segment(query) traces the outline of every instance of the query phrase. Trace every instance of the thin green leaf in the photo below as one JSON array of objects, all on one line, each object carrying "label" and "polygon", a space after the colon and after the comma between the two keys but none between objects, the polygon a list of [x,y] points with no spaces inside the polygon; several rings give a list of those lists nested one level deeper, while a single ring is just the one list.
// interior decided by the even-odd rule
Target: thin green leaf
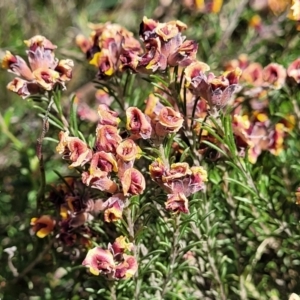
[{"label": "thin green leaf", "polygon": [[226,157],[227,157],[227,155],[224,151],[214,144],[208,141],[202,141],[203,144],[205,144],[211,148],[221,153]]},{"label": "thin green leaf", "polygon": [[239,181],[232,178],[227,177],[223,179],[226,180],[230,183],[233,183],[238,185],[242,187],[246,190],[250,192],[252,195],[257,196],[258,196],[256,192],[254,191],[248,186],[244,183]]}]

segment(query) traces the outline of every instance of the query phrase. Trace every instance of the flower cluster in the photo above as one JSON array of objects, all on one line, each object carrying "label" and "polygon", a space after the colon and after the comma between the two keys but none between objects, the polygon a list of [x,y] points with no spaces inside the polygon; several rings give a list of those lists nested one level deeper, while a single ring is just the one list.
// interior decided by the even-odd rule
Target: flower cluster
[{"label": "flower cluster", "polygon": [[159,70],[164,71],[169,66],[186,66],[195,60],[198,46],[195,41],[185,39],[185,37],[180,33],[188,27],[180,21],[172,21],[165,23],[161,23],[151,19],[144,17],[140,27],[140,36],[144,44],[145,50],[144,54],[138,41],[133,38],[132,34],[117,24],[102,24],[92,25],[93,32],[91,34],[91,38],[87,39],[81,35],[77,36],[77,43],[83,52],[85,52],[91,64],[96,65],[99,70],[97,77],[100,79],[111,76],[118,71],[122,71],[129,69],[135,72],[150,73]]},{"label": "flower cluster", "polygon": [[92,274],[97,276],[100,274],[106,275],[105,276],[110,279],[127,279],[132,277],[136,272],[138,268],[137,262],[134,256],[127,254],[133,251],[133,244],[127,242],[125,237],[121,236],[115,239],[114,244],[109,244],[107,249],[96,247],[88,251],[87,255],[82,264],[87,267]]},{"label": "flower cluster", "polygon": [[207,76],[204,72],[209,71],[210,67],[206,64],[202,62],[195,61],[186,68],[184,72],[185,73],[186,85],[191,91],[193,95],[198,96],[206,100],[212,110],[214,108],[218,110],[226,105],[232,97],[233,93],[237,91],[239,79],[242,73],[240,68],[236,68],[232,70],[224,72],[221,76],[215,76],[211,71]]},{"label": "flower cluster", "polygon": [[51,189],[47,198],[48,202],[53,204],[59,216],[55,221],[53,216],[43,215],[38,218],[31,218],[32,231],[40,238],[43,238],[48,235],[56,229],[56,237],[62,246],[72,246],[76,244],[88,246],[90,242],[89,241],[93,234],[89,227],[86,224],[87,221],[91,221],[102,209],[102,199],[97,199],[95,200],[89,192],[84,190],[84,185],[78,179],[71,177],[65,177],[63,183],[51,186]]},{"label": "flower cluster", "polygon": [[149,166],[150,174],[152,179],[157,183],[168,193],[167,197],[168,199],[165,204],[166,209],[170,210],[174,212],[180,212],[187,213],[189,212],[188,205],[188,201],[187,197],[199,191],[204,189],[205,185],[204,184],[207,180],[207,172],[201,167],[197,167],[195,166],[190,168],[187,163],[175,163],[170,166],[164,163],[161,159],[157,159]]},{"label": "flower cluster", "polygon": [[134,53],[139,54],[141,51],[141,47],[138,41],[134,38],[132,33],[128,31],[124,28],[117,24],[104,23],[106,24],[91,24],[92,32],[89,39],[80,34],[76,38],[76,43],[86,55],[90,63],[98,68],[97,78],[101,79],[109,77],[115,74],[120,68],[120,55],[127,55],[127,53]]},{"label": "flower cluster", "polygon": [[[227,70],[232,70],[238,67],[243,70],[241,77],[241,81],[243,84],[243,88],[240,93],[241,95],[236,99],[236,103],[240,105],[234,112],[232,125],[236,140],[237,145],[240,149],[248,147],[248,158],[251,163],[255,163],[259,155],[264,151],[268,151],[275,155],[279,155],[283,149],[285,136],[293,127],[295,122],[294,117],[289,115],[284,119],[273,125],[270,119],[268,110],[269,102],[269,96],[270,92],[283,88],[286,83],[291,84],[296,84],[300,82],[299,71],[300,62],[298,58],[288,66],[287,71],[282,65],[275,63],[271,63],[265,67],[256,62],[250,62],[246,54],[241,54],[238,59],[230,61],[226,66]],[[250,106],[251,110],[248,112],[239,104],[245,104],[245,106]]]},{"label": "flower cluster", "polygon": [[190,40],[186,40],[184,36],[180,33],[188,27],[183,23],[177,20],[165,23],[161,23],[151,19],[144,17],[142,22],[140,25],[140,31],[139,33],[144,45],[146,51],[142,55],[138,55],[135,53],[124,53],[121,58],[122,64],[122,69],[128,68],[136,72],[149,73],[154,72],[158,70],[163,71],[168,67],[181,66],[187,66],[194,60],[195,60],[198,47],[196,41]]},{"label": "flower cluster", "polygon": [[48,200],[52,202],[59,214],[58,229],[57,237],[63,245],[70,246],[74,245],[77,242],[82,245],[89,246],[89,239],[94,235],[86,222],[93,220],[96,215],[102,210],[102,199],[94,199],[90,192],[85,190],[85,187],[78,178],[70,177],[65,177],[63,183],[53,186],[49,194]]},{"label": "flower cluster", "polygon": [[287,68],[277,63],[271,63],[264,67],[258,62],[251,62],[246,54],[241,54],[238,58],[230,61],[226,64],[226,70],[232,70],[238,67],[243,71],[241,77],[241,82],[243,83],[244,87],[249,89],[245,95],[246,96],[256,96],[264,90],[273,90],[271,89],[279,90],[287,83],[295,84],[300,82],[300,59],[298,58],[293,61],[289,64]]},{"label": "flower cluster", "polygon": [[59,60],[55,57],[54,51],[57,47],[44,37],[39,35],[37,35],[24,42],[28,48],[27,52],[30,68],[24,59],[17,55],[13,55],[11,52],[7,51],[2,61],[2,67],[8,69],[8,71],[13,73],[21,77],[17,77],[8,84],[7,88],[24,98],[34,94],[38,94],[47,91],[53,90],[58,85],[65,89],[65,82],[70,80],[72,76],[73,61],[69,59]]},{"label": "flower cluster", "polygon": [[255,163],[259,155],[264,151],[268,151],[274,155],[279,155],[283,149],[283,144],[285,135],[289,130],[288,125],[282,122],[272,125],[270,120],[266,114],[262,113],[257,113],[249,120],[248,115],[234,115],[233,120],[233,131],[236,137],[236,141],[237,145],[240,149],[248,147],[248,158],[251,163]]},{"label": "flower cluster", "polygon": [[122,218],[122,212],[129,196],[142,194],[145,188],[145,179],[141,172],[134,168],[135,159],[139,158],[141,151],[134,140],[141,138],[146,139],[150,138],[151,134],[151,126],[146,117],[138,108],[131,107],[126,110],[127,120],[127,129],[131,134],[128,138],[124,139],[119,135],[118,125],[120,121],[117,113],[111,110],[104,104],[98,107],[99,121],[96,131],[95,145],[92,150],[84,141],[76,137],[70,137],[68,132],[60,132],[60,141],[56,149],[65,159],[71,162],[69,168],[82,167],[81,174],[82,182],[86,185],[92,188],[112,195],[103,203],[104,217],[106,222],[116,221]]}]

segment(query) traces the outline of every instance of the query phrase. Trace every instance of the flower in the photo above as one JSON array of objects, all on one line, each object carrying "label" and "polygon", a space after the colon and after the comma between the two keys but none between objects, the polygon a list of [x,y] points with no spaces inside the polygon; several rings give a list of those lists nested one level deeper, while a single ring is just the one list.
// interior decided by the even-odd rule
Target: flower
[{"label": "flower", "polygon": [[220,76],[216,76],[211,72],[207,75],[204,73],[209,70],[209,66],[201,62],[194,62],[185,69],[186,85],[191,91],[194,95],[199,96],[205,99],[211,108],[219,109],[225,106],[229,102],[233,95],[236,91],[238,87],[238,82],[242,72],[240,68],[237,68],[226,71]]},{"label": "flower", "polygon": [[205,185],[204,182],[208,181],[206,170],[199,166],[195,166],[190,168],[188,164],[184,162],[182,163],[173,163],[170,168],[164,164],[161,159],[156,159],[149,167],[150,174],[151,178],[161,186],[168,194],[168,199],[166,203],[165,202],[166,209],[171,210],[175,212],[179,212],[188,213],[188,201],[186,197],[199,191],[204,189]]},{"label": "flower", "polygon": [[2,67],[22,78],[17,77],[11,82],[7,86],[8,89],[18,94],[23,98],[25,98],[33,94],[36,94],[40,92],[53,90],[55,86],[59,85],[65,90],[65,82],[70,80],[72,76],[73,61],[69,59],[59,61],[55,56],[54,51],[57,47],[44,37],[39,35],[38,35],[24,42],[28,48],[27,52],[30,69],[24,59],[7,51],[2,61]]},{"label": "flower", "polygon": [[134,276],[138,268],[138,265],[136,259],[132,256],[124,254],[123,257],[123,262],[122,262],[116,266],[115,277],[117,279],[128,279]]},{"label": "flower", "polygon": [[295,60],[289,65],[289,66],[287,70],[287,75],[292,78],[299,84],[300,82],[300,58],[299,58]]},{"label": "flower", "polygon": [[296,190],[295,194],[296,198],[296,204],[299,205],[300,205],[300,188],[299,186]]},{"label": "flower", "polygon": [[118,130],[115,126],[109,125],[103,125],[99,124],[97,127],[96,132],[96,138],[95,147],[97,151],[102,151],[109,152],[114,154],[116,153],[116,149],[122,140],[121,136],[118,134]]},{"label": "flower", "polygon": [[159,98],[153,94],[150,94],[147,99],[146,102],[146,107],[144,113],[151,119],[156,119],[160,111],[164,106],[164,105],[160,103]]},{"label": "flower", "polygon": [[273,132],[273,136],[272,134],[271,138],[272,144],[271,142],[268,148],[268,149],[273,155],[277,156],[283,151],[283,147],[284,139],[286,128],[284,124],[282,123],[277,123]]},{"label": "flower", "polygon": [[163,107],[160,111],[158,117],[158,121],[156,124],[155,130],[156,134],[160,136],[164,136],[169,133],[174,133],[178,131],[182,127],[184,119],[183,118],[181,114],[170,107]]},{"label": "flower", "polygon": [[162,176],[163,183],[164,182],[166,182],[185,177],[187,175],[191,175],[191,171],[189,167],[188,163],[183,162],[181,163],[173,163],[170,168],[166,173],[166,175]]},{"label": "flower", "polygon": [[108,250],[105,250],[99,247],[95,247],[95,248],[89,250],[86,257],[82,263],[83,265],[88,267],[90,272],[94,275],[98,276],[101,272],[102,273],[107,275],[114,274],[116,266],[114,260],[112,253]]},{"label": "flower", "polygon": [[118,24],[104,23],[106,24],[92,24],[90,25],[92,32],[89,39],[86,38],[81,34],[76,37],[76,43],[86,55],[91,64],[98,68],[97,78],[102,79],[109,78],[119,71],[123,71],[125,68],[121,67],[125,59],[121,59],[121,53],[123,57],[125,56],[132,55],[137,56],[141,51],[140,43],[133,37],[133,34]]},{"label": "flower", "polygon": [[263,79],[265,83],[266,86],[276,89],[281,89],[283,86],[285,82],[286,76],[286,72],[285,68],[281,65],[276,63],[270,63],[270,64],[266,66],[263,70]]},{"label": "flower", "polygon": [[176,213],[180,212],[187,213],[189,212],[188,207],[188,200],[184,194],[183,193],[179,193],[177,194],[170,194],[169,193],[167,202],[165,204],[166,209],[169,210],[170,210]]},{"label": "flower", "polygon": [[116,172],[118,171],[118,168],[116,159],[112,153],[108,153],[103,151],[100,151],[93,154],[90,164],[90,168],[89,170],[91,175],[93,175],[94,174],[96,170],[99,170],[109,173],[113,171]]},{"label": "flower", "polygon": [[152,129],[150,122],[147,119],[145,115],[141,111],[141,110],[136,107],[129,107],[126,111],[127,122],[126,123],[126,129],[130,131],[134,138],[138,138],[149,139],[151,135]]},{"label": "flower", "polygon": [[134,250],[133,249],[133,244],[128,242],[127,241],[126,237],[123,236],[119,236],[111,246],[111,249],[115,257],[116,256],[120,254],[122,254],[125,252]]},{"label": "flower", "polygon": [[[140,36],[145,45],[146,52],[138,58],[131,57],[130,61],[138,61],[135,71],[149,72],[154,72],[158,70],[165,70],[169,66],[187,66],[195,59],[198,46],[195,41],[188,40],[180,33],[188,27],[183,23],[177,20],[164,23],[157,22],[144,16],[142,23],[140,25]],[[132,63],[131,65],[128,67],[132,67]]]},{"label": "flower", "polygon": [[97,189],[101,191],[105,191],[112,194],[116,192],[118,188],[117,184],[109,178],[108,177],[108,173],[100,170],[98,169],[99,170],[94,170],[92,174],[88,172],[84,172],[80,175],[82,175],[82,182],[88,186]]},{"label": "flower", "polygon": [[288,16],[291,20],[298,21],[300,20],[300,5],[299,0],[292,0],[292,1],[289,12]]},{"label": "flower", "polygon": [[107,250],[99,247],[95,247],[88,252],[86,257],[82,263],[84,266],[88,267],[90,272],[94,275],[104,274],[110,279],[127,279],[132,277],[136,272],[138,268],[137,262],[134,256],[126,254],[125,252],[129,252],[133,250],[133,244],[126,241],[125,237],[119,236],[112,245],[110,243]]},{"label": "flower", "polygon": [[137,146],[133,140],[129,138],[121,142],[118,146],[116,150],[117,156],[124,161],[128,162],[134,160],[135,160],[135,158],[139,157],[139,153],[141,152],[141,149]]},{"label": "flower", "polygon": [[104,202],[102,208],[103,206],[104,212],[104,218],[105,222],[114,222],[118,220],[122,219],[122,214],[125,204],[125,199],[123,194],[122,193],[118,193],[113,195]]},{"label": "flower", "polygon": [[185,6],[191,10],[194,10],[199,11],[203,13],[211,13],[218,14],[221,9],[223,2],[223,0],[184,0],[183,3]]},{"label": "flower", "polygon": [[118,115],[119,114],[109,109],[107,105],[103,104],[100,104],[98,108],[98,112],[99,118],[100,116],[99,123],[102,125],[108,125],[115,126],[117,127],[120,121],[121,120],[117,117]]},{"label": "flower", "polygon": [[184,36],[180,33],[188,27],[183,23],[177,20],[165,23],[161,23],[151,19],[144,17],[142,22],[140,25],[140,36],[144,43],[146,52],[141,55],[135,52],[126,51],[121,55],[122,69],[130,68],[134,71],[139,72],[150,73],[159,70],[165,70],[169,66],[187,66],[195,59],[198,46],[196,42],[191,40],[185,40]]},{"label": "flower", "polygon": [[206,80],[205,72],[209,71],[210,67],[206,64],[202,62],[198,61],[195,61],[185,68],[184,72],[186,81],[186,85],[187,87],[192,89],[194,93],[200,93],[195,90],[199,89],[201,90],[201,83]]},{"label": "flower", "polygon": [[125,196],[130,194],[131,195],[137,195],[142,194],[145,188],[145,179],[143,175],[137,170],[133,168],[128,168],[124,173],[121,179],[122,189],[123,187],[123,192]]},{"label": "flower", "polygon": [[87,144],[76,137],[69,137],[69,133],[68,131],[64,132],[62,130],[59,134],[59,141],[60,139],[58,146],[57,145],[56,150],[59,154],[63,154],[63,159],[66,159],[72,161],[72,163],[69,167],[71,168],[79,166],[82,166],[91,160],[93,153],[92,155],[92,151],[87,145]]},{"label": "flower", "polygon": [[249,23],[249,27],[251,27],[257,31],[258,32],[260,32],[262,29],[262,21],[261,17],[257,14],[256,14],[250,19]]},{"label": "flower", "polygon": [[162,182],[162,178],[166,173],[168,169],[167,167],[160,158],[158,158],[149,165],[150,177],[151,175],[152,180],[153,180],[159,183],[160,182]]},{"label": "flower", "polygon": [[261,86],[263,82],[263,69],[261,65],[261,64],[255,62],[250,64],[243,70],[243,72],[240,79],[251,85],[256,86]]},{"label": "flower", "polygon": [[104,213],[104,221],[109,223],[111,222],[115,222],[121,219],[122,219],[122,213],[123,209],[120,207],[118,202],[115,202],[114,205],[106,209]]},{"label": "flower", "polygon": [[32,228],[32,229],[36,234],[39,238],[43,238],[50,234],[53,230],[55,225],[55,221],[48,215],[44,215],[38,218],[35,217],[31,219],[30,225],[34,226]]}]

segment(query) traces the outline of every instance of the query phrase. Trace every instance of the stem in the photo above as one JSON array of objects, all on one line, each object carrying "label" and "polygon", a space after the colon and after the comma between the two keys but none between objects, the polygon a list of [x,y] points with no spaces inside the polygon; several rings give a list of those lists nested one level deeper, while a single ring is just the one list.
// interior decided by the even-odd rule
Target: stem
[{"label": "stem", "polygon": [[109,299],[113,300],[117,300],[116,290],[116,286],[114,282],[111,282],[109,285],[110,290],[110,294],[111,298]]},{"label": "stem", "polygon": [[48,115],[52,106],[54,102],[52,97],[51,96],[46,113],[43,119],[42,131],[40,137],[37,139],[36,154],[39,160],[39,165],[41,176],[41,181],[40,188],[37,194],[37,213],[39,213],[39,209],[41,208],[41,204],[44,203],[45,199],[46,178],[42,148],[42,144],[46,134],[49,128]]},{"label": "stem", "polygon": [[175,267],[175,262],[178,255],[179,245],[178,246],[179,241],[179,237],[180,233],[179,228],[180,218],[180,214],[179,214],[175,216],[174,221],[174,234],[172,244],[172,252],[170,256],[169,270],[167,275],[162,283],[163,289],[161,293],[161,299],[165,299],[165,296],[168,290],[167,286],[170,281],[173,274],[173,271]]}]

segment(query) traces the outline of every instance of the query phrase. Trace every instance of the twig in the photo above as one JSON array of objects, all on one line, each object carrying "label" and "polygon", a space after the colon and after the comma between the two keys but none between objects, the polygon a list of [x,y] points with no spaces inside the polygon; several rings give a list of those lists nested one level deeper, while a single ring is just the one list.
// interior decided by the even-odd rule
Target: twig
[{"label": "twig", "polygon": [[50,111],[51,107],[53,103],[53,99],[51,98],[45,115],[43,119],[42,131],[40,137],[37,139],[36,154],[39,160],[39,165],[41,177],[41,181],[40,188],[37,194],[37,213],[39,210],[42,202],[43,203],[45,199],[45,197],[46,177],[45,172],[43,156],[42,149],[42,144],[46,134],[49,128],[48,115]]}]

